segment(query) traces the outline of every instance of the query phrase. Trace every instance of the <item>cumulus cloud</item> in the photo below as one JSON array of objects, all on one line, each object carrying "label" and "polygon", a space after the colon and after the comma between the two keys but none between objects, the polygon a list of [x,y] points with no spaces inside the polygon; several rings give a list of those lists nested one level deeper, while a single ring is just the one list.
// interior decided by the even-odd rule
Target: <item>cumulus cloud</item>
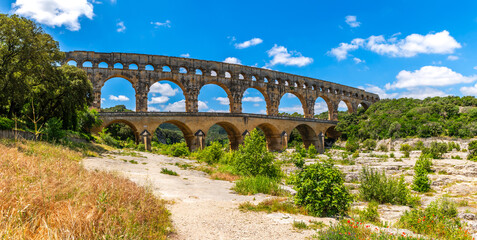
[{"label": "cumulus cloud", "polygon": [[445,86],[463,83],[470,83],[477,80],[477,75],[467,77],[455,72],[447,67],[429,66],[425,66],[420,69],[413,72],[408,71],[404,70],[400,71],[396,77],[397,81],[391,84],[390,83],[386,84],[386,89],[406,88],[410,88],[422,86]]},{"label": "cumulus cloud", "polygon": [[379,95],[380,99],[384,99],[389,98],[387,99],[396,98],[398,95],[398,93],[388,93],[383,89],[377,86],[370,84],[366,84],[366,87],[361,87],[361,86],[358,88],[365,90],[365,91],[374,93]]},{"label": "cumulus cloud", "polygon": [[269,57],[272,57],[272,59],[267,65],[267,67],[272,66],[276,66],[274,65],[281,64],[287,66],[295,66],[302,67],[311,64],[313,61],[313,59],[309,57],[304,57],[301,53],[294,51],[290,51],[290,52],[283,46],[278,46],[276,43],[271,49],[267,51]]},{"label": "cumulus cloud", "polygon": [[[173,112],[185,112],[185,100],[181,100],[173,103],[170,103],[166,106],[164,107],[164,111]],[[199,101],[198,102],[198,107],[199,111],[203,110],[207,110],[209,108],[206,103],[207,102]]]},{"label": "cumulus cloud", "polygon": [[279,112],[283,112],[292,113],[296,112],[300,114],[301,114],[305,113],[303,111],[303,107],[300,105],[294,105],[296,106],[288,107],[279,107]]},{"label": "cumulus cloud", "polygon": [[359,27],[361,23],[357,21],[357,20],[356,16],[349,15],[345,17],[345,21],[350,27],[354,28]]},{"label": "cumulus cloud", "polygon": [[408,35],[406,38],[399,40],[394,36],[386,40],[383,35],[375,36],[371,36],[366,39],[357,38],[352,40],[351,43],[340,43],[339,47],[330,50],[328,54],[335,56],[339,61],[347,58],[349,52],[361,48],[374,52],[381,55],[385,55],[393,57],[413,57],[419,54],[452,54],[456,49],[461,48],[461,44],[456,41],[449,33],[449,32],[445,30],[434,34],[430,33],[426,35],[414,34]]},{"label": "cumulus cloud", "polygon": [[150,112],[159,112],[162,111],[158,108],[152,106],[148,106],[148,109],[146,109]]},{"label": "cumulus cloud", "polygon": [[169,20],[164,21],[166,22],[151,22],[152,26],[153,24],[155,28],[161,27],[165,27],[170,28],[171,26],[171,21]]},{"label": "cumulus cloud", "polygon": [[[262,43],[263,41],[262,39],[258,38],[253,38],[253,39],[240,43],[236,43],[235,46],[235,48],[240,49],[242,49],[257,45]],[[232,39],[235,40],[235,39],[236,38]]]},{"label": "cumulus cloud", "polygon": [[264,101],[264,99],[260,97],[246,97],[241,100],[244,102],[260,102]]},{"label": "cumulus cloud", "polygon": [[129,98],[123,95],[116,96],[112,95],[110,95],[109,98],[109,100],[118,101],[129,101]]},{"label": "cumulus cloud", "polygon": [[121,22],[117,23],[117,32],[124,32],[126,30],[126,26],[125,26],[123,21],[119,21]]},{"label": "cumulus cloud", "polygon": [[222,105],[228,105],[230,104],[229,99],[230,98],[224,97],[218,97],[214,99],[218,101],[220,101],[218,102]]},{"label": "cumulus cloud", "polygon": [[364,60],[354,57],[353,60],[356,64],[362,63],[366,62]]},{"label": "cumulus cloud", "polygon": [[66,26],[70,31],[78,31],[81,27],[78,19],[82,16],[92,19],[94,15],[93,10],[93,5],[86,0],[70,0],[66,1],[62,0],[44,0],[40,1],[36,0],[17,0],[12,6],[14,13],[20,15],[31,18],[40,23],[43,24],[54,27]]},{"label": "cumulus cloud", "polygon": [[447,60],[454,61],[458,60],[460,58],[457,56],[453,55],[449,55],[447,58]]},{"label": "cumulus cloud", "polygon": [[473,85],[475,86],[465,87],[460,88],[460,90],[463,95],[470,96],[477,96],[477,84]]},{"label": "cumulus cloud", "polygon": [[190,56],[190,54],[188,53],[184,53],[186,54],[181,54],[180,57],[187,58],[191,57]]},{"label": "cumulus cloud", "polygon": [[228,57],[222,62],[226,63],[235,64],[241,65],[241,61],[237,58],[233,57]]},{"label": "cumulus cloud", "polygon": [[325,112],[329,111],[328,106],[324,100],[322,101],[316,101],[314,107],[314,113],[317,114],[324,112]]},{"label": "cumulus cloud", "polygon": [[443,97],[449,95],[442,91],[434,88],[425,87],[423,88],[414,88],[408,89],[408,91],[401,93],[400,96],[402,98],[412,98],[423,99],[429,97],[437,97],[435,96]]},{"label": "cumulus cloud", "polygon": [[152,96],[151,101],[147,102],[150,104],[162,104],[167,102],[168,100],[169,102],[169,97],[165,96],[161,96],[157,97],[153,97]]},{"label": "cumulus cloud", "polygon": [[162,95],[163,96],[171,97],[176,95],[178,93],[179,89],[173,89],[170,84],[166,83],[160,84],[162,83],[157,82],[150,87],[150,92],[153,93],[158,93]]}]

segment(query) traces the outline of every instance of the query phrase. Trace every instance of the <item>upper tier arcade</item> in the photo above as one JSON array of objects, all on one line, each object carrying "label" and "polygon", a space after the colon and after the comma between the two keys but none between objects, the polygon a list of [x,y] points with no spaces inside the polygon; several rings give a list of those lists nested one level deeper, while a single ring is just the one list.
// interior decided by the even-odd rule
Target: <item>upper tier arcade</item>
[{"label": "upper tier arcade", "polygon": [[[116,77],[126,78],[132,85],[136,93],[136,112],[147,112],[147,97],[150,87],[158,81],[167,80],[175,83],[180,86],[185,96],[186,112],[198,112],[198,95],[201,88],[207,84],[217,84],[225,90],[229,99],[231,113],[242,113],[242,98],[245,91],[249,88],[254,88],[261,92],[265,99],[267,107],[267,115],[278,116],[278,109],[281,97],[287,93],[292,93],[300,99],[306,118],[313,118],[315,101],[319,97],[323,98],[329,107],[329,120],[337,120],[338,106],[341,100],[346,103],[349,112],[355,112],[360,104],[366,108],[380,99],[378,95],[359,89],[330,82],[266,69],[212,61],[154,55],[123,53],[102,53],[86,51],[67,52],[64,63],[75,61],[77,66],[85,70],[93,85],[95,99],[92,107],[100,109],[101,105],[101,89],[107,80]],[[113,68],[118,63],[122,64],[122,68]],[[129,69],[132,64],[136,65],[135,69]],[[100,64],[107,67],[99,68]]]}]

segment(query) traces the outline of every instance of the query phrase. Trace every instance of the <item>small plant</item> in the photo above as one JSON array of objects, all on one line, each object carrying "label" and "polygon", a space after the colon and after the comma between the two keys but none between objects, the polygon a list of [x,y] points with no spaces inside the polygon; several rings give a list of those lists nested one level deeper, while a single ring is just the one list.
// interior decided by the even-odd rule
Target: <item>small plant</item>
[{"label": "small plant", "polygon": [[257,176],[245,177],[236,181],[233,190],[242,195],[249,195],[253,194],[262,193],[278,196],[283,194],[283,190],[280,189],[277,179],[273,179],[266,176]]},{"label": "small plant", "polygon": [[412,147],[408,144],[402,144],[400,148],[400,151],[404,153],[404,157],[407,158],[411,157],[410,156],[410,152],[412,149]]},{"label": "small plant", "polygon": [[206,147],[205,149],[201,150],[197,153],[197,159],[203,161],[204,161],[208,164],[212,164],[217,163],[221,159],[224,154],[223,147],[219,142],[215,141],[211,145]]},{"label": "small plant", "polygon": [[378,151],[385,152],[389,151],[388,150],[388,147],[384,144],[380,144],[378,147]]},{"label": "small plant", "polygon": [[138,162],[134,160],[129,160],[130,163],[134,164],[138,164]]},{"label": "small plant", "polygon": [[324,163],[317,163],[305,167],[303,171],[297,174],[295,189],[297,190],[295,197],[295,202],[296,204],[304,207],[311,215],[318,216],[331,216],[343,214],[349,209],[352,198],[348,191],[344,185],[344,180],[341,171],[335,167],[328,161]]},{"label": "small plant", "polygon": [[425,147],[423,141],[419,140],[414,146],[414,150],[423,150]]},{"label": "small plant", "polygon": [[390,153],[389,157],[391,158],[395,158],[395,154],[394,153]]},{"label": "small plant", "polygon": [[371,151],[369,150],[374,150],[376,147],[376,141],[372,139],[367,139],[363,142],[362,147],[363,148],[366,150]]},{"label": "small plant", "polygon": [[239,205],[239,209],[243,211],[263,211],[268,213],[275,212],[280,212],[294,214],[300,214],[307,215],[307,213],[305,209],[301,207],[296,206],[293,202],[289,201],[285,198],[270,198],[272,199],[267,199],[255,205],[249,202],[246,202]]},{"label": "small plant", "polygon": [[424,148],[422,151],[422,153],[427,154],[429,154],[430,157],[434,159],[438,159],[442,158],[442,155],[447,152],[448,148],[447,144],[438,142],[431,142],[430,148]]},{"label": "small plant", "polygon": [[389,177],[386,176],[384,172],[380,173],[374,170],[363,167],[360,176],[361,183],[359,191],[361,198],[367,201],[376,201],[382,204],[386,203],[406,205],[406,204],[410,203],[410,192],[407,188],[405,183],[403,177],[398,179]]},{"label": "small plant", "polygon": [[373,201],[372,201],[368,203],[367,208],[361,211],[359,211],[359,216],[361,221],[373,222],[375,223],[379,222],[379,215],[378,208],[379,204],[377,202]]},{"label": "small plant", "polygon": [[166,168],[161,168],[161,172],[160,173],[174,176],[178,176],[178,174],[174,171],[170,170]]},{"label": "small plant", "polygon": [[298,168],[302,169],[304,167],[305,161],[303,157],[299,154],[298,153],[294,153],[292,156],[292,160],[295,166]]},{"label": "small plant", "polygon": [[353,139],[349,138],[351,139],[348,139],[346,143],[345,148],[348,152],[354,152],[359,149],[359,145],[357,141],[358,140]]},{"label": "small plant", "polygon": [[61,120],[57,118],[51,118],[46,122],[45,129],[45,133],[47,137],[47,140],[51,142],[57,142],[64,138],[66,136],[66,132],[62,129],[62,124],[63,126],[62,120]]},{"label": "small plant", "polygon": [[421,154],[420,158],[416,162],[414,168],[414,175],[412,189],[419,192],[428,192],[431,188],[430,186],[431,182],[429,178],[428,179],[428,174],[431,170],[430,168],[432,164],[432,162],[430,158],[426,155],[425,154]]},{"label": "small plant", "polygon": [[477,140],[476,140],[469,142],[468,148],[469,154],[467,158],[472,161],[477,161]]},{"label": "small plant", "polygon": [[300,230],[304,229],[308,229],[308,227],[306,223],[302,221],[295,221],[294,219],[293,223],[293,227],[296,229],[300,229]]},{"label": "small plant", "polygon": [[180,157],[189,156],[190,154],[189,148],[188,148],[186,143],[184,142],[180,142],[182,143],[176,143],[172,145],[171,145],[169,150],[172,156],[176,157]]},{"label": "small plant", "polygon": [[313,144],[309,144],[311,145],[308,148],[308,154],[309,158],[315,158],[317,153],[317,151],[314,145]]},{"label": "small plant", "polygon": [[359,157],[359,151],[357,150],[352,154],[352,158],[356,159],[357,158]]},{"label": "small plant", "polygon": [[448,142],[448,150],[446,151],[450,152],[454,150],[455,149],[456,151],[460,151],[461,149],[460,145],[458,143],[452,142]]}]

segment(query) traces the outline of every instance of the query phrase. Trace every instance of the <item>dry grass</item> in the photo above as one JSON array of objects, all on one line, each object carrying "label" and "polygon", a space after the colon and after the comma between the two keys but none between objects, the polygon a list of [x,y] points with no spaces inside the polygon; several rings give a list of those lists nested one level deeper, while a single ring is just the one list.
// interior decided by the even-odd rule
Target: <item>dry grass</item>
[{"label": "dry grass", "polygon": [[216,180],[223,180],[231,182],[235,181],[241,178],[240,176],[225,172],[215,172],[209,177]]},{"label": "dry grass", "polygon": [[164,202],[154,197],[152,193],[128,180],[107,173],[86,171],[80,164],[82,154],[64,147],[41,142],[30,142],[16,143],[2,141],[0,145],[0,239],[165,239],[171,230],[171,225],[168,212],[164,206]]}]

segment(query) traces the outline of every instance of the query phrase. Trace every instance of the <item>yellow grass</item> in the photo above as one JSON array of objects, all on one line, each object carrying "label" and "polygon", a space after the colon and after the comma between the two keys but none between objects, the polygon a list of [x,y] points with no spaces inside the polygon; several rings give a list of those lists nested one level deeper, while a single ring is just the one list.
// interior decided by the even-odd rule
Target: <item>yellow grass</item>
[{"label": "yellow grass", "polygon": [[0,239],[165,239],[171,231],[171,225],[168,212],[164,206],[164,202],[154,197],[152,193],[128,180],[108,173],[87,171],[79,164],[83,154],[64,147],[41,142],[29,142],[17,143],[0,141]]}]

